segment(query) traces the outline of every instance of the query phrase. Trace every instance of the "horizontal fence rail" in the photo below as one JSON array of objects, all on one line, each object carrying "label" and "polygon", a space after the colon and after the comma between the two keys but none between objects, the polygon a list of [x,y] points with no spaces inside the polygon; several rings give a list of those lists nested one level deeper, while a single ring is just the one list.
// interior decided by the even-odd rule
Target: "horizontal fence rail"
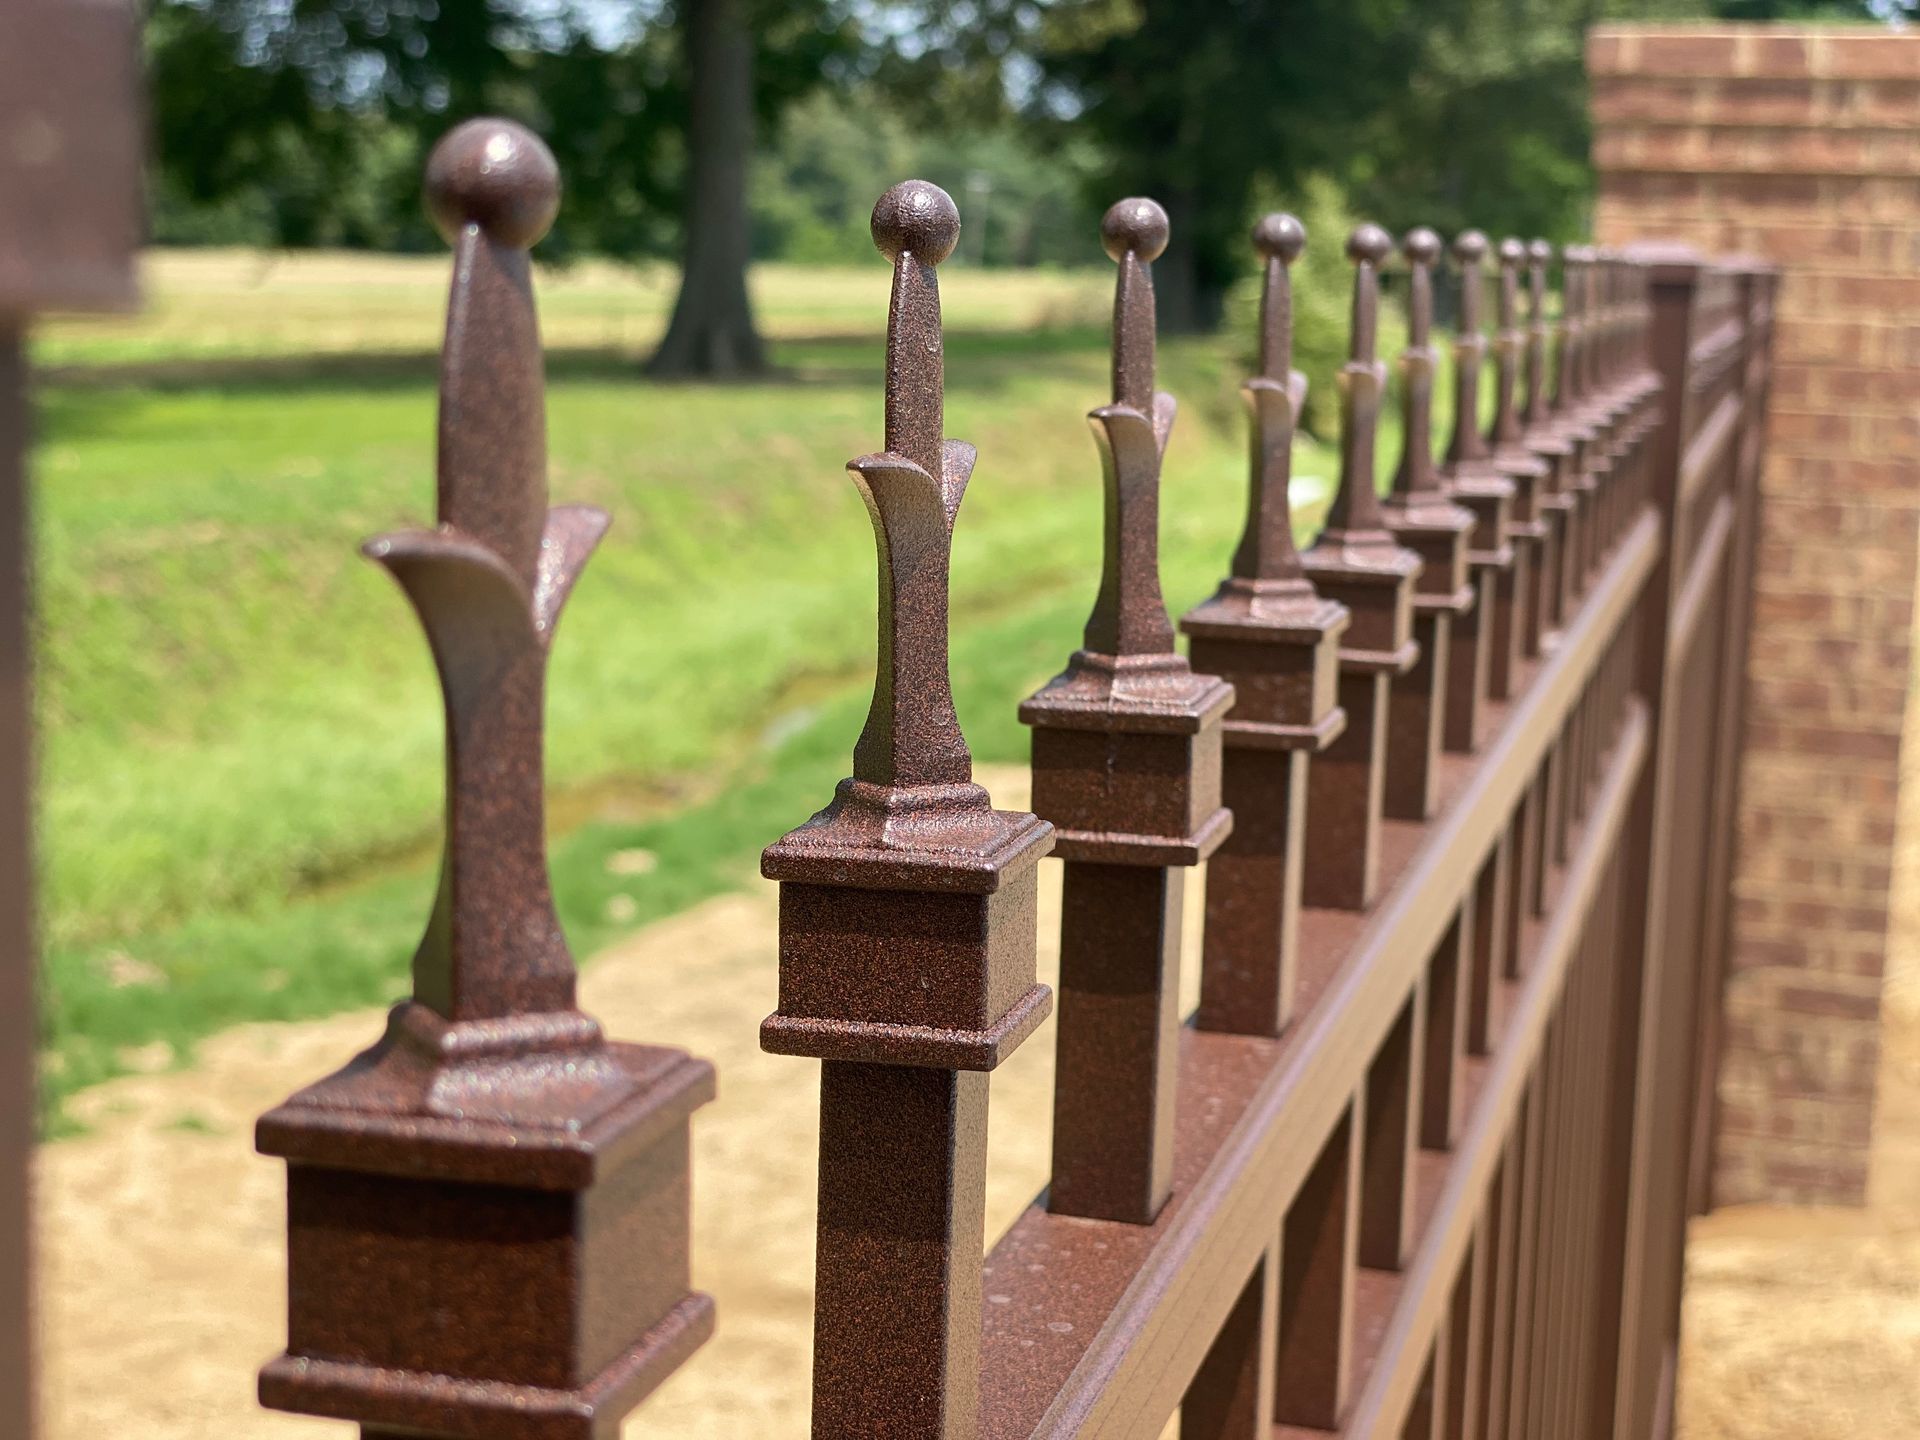
[{"label": "horizontal fence rail", "polygon": [[[779,1007],[760,1026],[764,1049],[822,1062],[812,1433],[903,1440],[1155,1439],[1177,1414],[1183,1440],[1272,1436],[1639,1440],[1669,1427],[1684,1226],[1700,1138],[1711,1125],[1711,1025],[1725,940],[1739,715],[1774,280],[1767,270],[1672,255],[1355,229],[1336,494],[1314,543],[1299,549],[1287,492],[1308,379],[1292,366],[1293,269],[1310,238],[1293,216],[1269,215],[1252,234],[1264,282],[1250,379],[1247,521],[1216,593],[1176,623],[1158,572],[1160,478],[1177,406],[1156,384],[1153,261],[1169,241],[1166,212],[1140,197],[1107,211],[1100,239],[1116,266],[1110,398],[1088,415],[1105,484],[1104,562],[1080,646],[1019,711],[1032,733],[1033,813],[996,810],[975,779],[948,682],[948,563],[976,452],[944,434],[939,267],[957,245],[961,217],[943,190],[910,180],[881,196],[872,235],[892,268],[882,447],[847,466],[874,527],[879,582],[877,682],[851,770],[825,808],[764,851],[762,871],[779,885]],[[527,255],[558,204],[551,158],[517,126],[474,121],[443,140],[428,167],[429,206],[457,255],[441,387],[439,527],[370,542],[422,617],[447,691],[448,793],[443,884],[403,1002],[375,1047],[260,1121],[260,1147],[290,1162],[289,1349],[261,1377],[268,1404],[360,1421],[368,1437],[602,1437],[709,1332],[712,1308],[688,1277],[688,1126],[713,1072],[677,1050],[609,1043],[573,1003],[573,972],[548,897],[541,833],[540,712],[552,624],[606,517],[546,503],[540,363]],[[1038,870],[1049,853],[1064,864],[1052,1184],[985,1250],[987,1079],[1057,1003],[1036,977]],[[1382,276],[1404,288],[1408,342],[1396,357],[1402,444],[1385,491],[1377,485]],[[1205,865],[1199,1008],[1187,1024],[1177,1008],[1187,871]],[[1452,346],[1453,424],[1437,458],[1433,408],[1441,342]],[[1451,335],[1435,334],[1435,275],[1457,273]]]}]

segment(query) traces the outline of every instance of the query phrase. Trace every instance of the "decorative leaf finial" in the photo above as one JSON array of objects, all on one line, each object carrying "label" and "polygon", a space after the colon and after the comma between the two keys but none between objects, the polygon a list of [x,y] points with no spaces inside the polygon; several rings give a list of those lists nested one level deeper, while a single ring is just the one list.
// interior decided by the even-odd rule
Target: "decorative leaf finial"
[{"label": "decorative leaf finial", "polygon": [[561,607],[607,524],[605,513],[586,507],[547,508],[543,369],[527,249],[545,233],[557,210],[560,183],[552,156],[532,133],[508,121],[482,118],[457,126],[435,146],[427,166],[427,208],[456,252],[442,359],[437,477],[439,529],[378,536],[364,550],[402,585],[427,631],[446,701],[448,754],[444,856],[434,911],[414,959],[414,999],[455,1023],[571,1009],[575,974],[552,905],[545,857],[541,722],[546,656]]},{"label": "decorative leaf finial", "polygon": [[1085,650],[1107,656],[1162,655],[1174,651],[1174,632],[1162,598],[1158,559],[1158,507],[1161,457],[1174,417],[1173,397],[1155,391],[1155,299],[1149,263],[1164,251],[1170,233],[1165,210],[1151,199],[1136,197],[1119,201],[1107,210],[1101,225],[1102,245],[1117,264],[1112,341],[1112,404],[1089,415],[1102,457],[1107,501],[1102,583],[1084,634]]},{"label": "decorative leaf finial", "polygon": [[1526,343],[1520,321],[1518,296],[1520,271],[1527,258],[1527,246],[1517,238],[1509,237],[1501,241],[1497,252],[1499,268],[1495,350],[1496,372],[1496,407],[1491,433],[1492,443],[1501,450],[1518,444],[1521,438],[1521,404],[1518,393]]},{"label": "decorative leaf finial", "polygon": [[1555,413],[1564,417],[1577,407],[1583,396],[1585,362],[1588,250],[1579,246],[1565,246],[1562,251],[1563,289],[1561,321],[1559,327],[1560,350],[1554,405]]},{"label": "decorative leaf finial", "polygon": [[1451,251],[1460,272],[1460,305],[1455,346],[1455,415],[1447,456],[1448,463],[1453,467],[1485,459],[1487,452],[1479,420],[1480,371],[1487,344],[1482,329],[1483,261],[1489,245],[1484,233],[1470,229],[1457,237]]},{"label": "decorative leaf finial", "polygon": [[1394,478],[1394,493],[1398,498],[1433,493],[1439,489],[1432,462],[1432,389],[1437,357],[1430,344],[1433,305],[1432,268],[1441,253],[1440,237],[1428,227],[1417,227],[1406,236],[1401,247],[1409,266],[1407,307],[1409,328],[1408,342],[1399,360],[1403,372],[1402,407],[1403,429],[1401,454]]},{"label": "decorative leaf finial", "polygon": [[936,268],[956,247],[960,226],[958,211],[947,192],[925,181],[909,180],[891,187],[873,207],[871,230],[877,249],[894,263],[888,328],[885,394],[885,451],[851,461],[849,470],[864,496],[874,528],[879,562],[878,659],[873,702],[854,753],[854,780],[888,788],[963,784],[971,779],[971,759],[954,710],[948,666],[948,590],[952,526],[976,457],[972,447],[943,438],[943,334]]},{"label": "decorative leaf finial", "polygon": [[1526,398],[1522,420],[1528,428],[1536,428],[1546,423],[1549,411],[1548,373],[1550,340],[1546,309],[1547,271],[1553,257],[1553,248],[1545,239],[1535,238],[1527,248],[1529,296],[1526,368]]},{"label": "decorative leaf finial", "polygon": [[1289,493],[1294,435],[1306,394],[1307,378],[1292,366],[1293,334],[1291,267],[1303,252],[1308,238],[1303,224],[1291,214],[1273,212],[1258,222],[1252,233],[1253,244],[1263,263],[1264,277],[1260,309],[1258,373],[1242,387],[1250,422],[1250,488],[1246,525],[1231,562],[1231,575],[1248,580],[1296,580],[1302,576],[1300,561],[1293,535]]},{"label": "decorative leaf finial", "polygon": [[1378,225],[1364,223],[1354,229],[1345,248],[1356,269],[1351,312],[1349,360],[1342,369],[1341,462],[1339,484],[1325,524],[1326,535],[1337,539],[1364,534],[1386,534],[1375,484],[1375,445],[1379,406],[1385,382],[1384,368],[1377,359],[1379,269],[1392,251],[1392,238]]}]

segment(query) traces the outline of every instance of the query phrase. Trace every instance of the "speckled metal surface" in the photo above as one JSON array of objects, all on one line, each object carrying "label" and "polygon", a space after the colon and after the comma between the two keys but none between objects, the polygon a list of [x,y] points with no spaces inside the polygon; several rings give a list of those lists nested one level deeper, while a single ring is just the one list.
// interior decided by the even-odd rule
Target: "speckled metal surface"
[{"label": "speckled metal surface", "polygon": [[545,861],[542,718],[547,653],[566,598],[607,523],[597,509],[546,506],[543,373],[527,251],[553,220],[560,192],[552,157],[534,135],[509,122],[476,119],[453,129],[427,164],[428,209],[456,250],[441,379],[438,528],[384,535],[364,548],[398,580],[425,627],[445,694],[447,725],[446,835],[439,893],[413,965],[414,997],[396,1007],[380,1043],[260,1119],[259,1149],[289,1160],[289,1350],[261,1373],[261,1398],[268,1406],[362,1422],[369,1432],[508,1440],[600,1440],[711,1331],[711,1300],[689,1288],[689,1114],[714,1093],[712,1067],[671,1048],[610,1043],[574,1003],[574,968],[552,907]]},{"label": "speckled metal surface", "polygon": [[987,1075],[1045,1017],[1052,997],[1035,979],[1037,861],[1052,847],[1052,827],[1032,814],[996,811],[971,776],[971,759],[954,714],[948,670],[948,570],[953,526],[973,465],[973,447],[943,438],[942,320],[936,268],[955,249],[960,216],[944,190],[910,180],[888,190],[873,210],[873,239],[894,266],[887,349],[885,450],[848,466],[873,522],[879,561],[879,658],[873,704],[854,753],[853,773],[827,808],[763,852],[762,873],[781,882],[779,1010],[761,1025],[764,1049],[823,1058],[814,1342],[813,1435],[959,1438],[971,1434],[978,1411]]},{"label": "speckled metal surface", "polygon": [[1475,517],[1453,501],[1433,466],[1431,408],[1435,354],[1430,345],[1432,314],[1432,267],[1440,256],[1440,240],[1433,231],[1422,226],[1409,233],[1402,245],[1408,268],[1408,343],[1401,356],[1403,412],[1402,449],[1391,492],[1381,506],[1385,524],[1397,541],[1419,556],[1423,564],[1414,599],[1414,639],[1420,650],[1417,662],[1391,687],[1383,810],[1392,818],[1423,820],[1430,814],[1456,648],[1481,617],[1473,613],[1478,593],[1470,581],[1466,546]]},{"label": "speckled metal surface", "polygon": [[1496,612],[1496,596],[1502,580],[1517,562],[1508,530],[1515,493],[1514,483],[1495,462],[1479,421],[1487,340],[1483,330],[1483,265],[1488,243],[1480,232],[1469,230],[1456,238],[1451,253],[1460,274],[1460,301],[1455,345],[1455,410],[1444,481],[1450,495],[1475,517],[1467,551],[1477,603],[1468,617],[1457,624],[1443,733],[1444,747],[1455,753],[1469,753],[1478,745],[1496,650],[1504,638]]},{"label": "speckled metal surface", "polygon": [[1308,809],[1314,825],[1314,841],[1305,857],[1304,894],[1307,904],[1361,910],[1376,896],[1390,684],[1414,665],[1421,654],[1413,636],[1413,589],[1423,570],[1421,558],[1394,540],[1373,487],[1376,430],[1386,374],[1377,357],[1379,269],[1393,249],[1390,237],[1376,225],[1362,224],[1350,235],[1346,251],[1355,268],[1349,360],[1342,369],[1341,470],[1335,495],[1322,535],[1302,558],[1302,570],[1323,595],[1345,604],[1352,618],[1339,650],[1339,700],[1349,724],[1310,771]]},{"label": "speckled metal surface", "polygon": [[40,311],[124,308],[135,296],[135,253],[143,231],[137,38],[131,6],[14,0],[0,24],[0,531],[5,578],[0,584],[0,1434],[26,1440],[36,1432],[29,1165],[39,1111],[33,1096],[36,1037],[32,855],[31,582],[27,458],[29,443],[29,326]]},{"label": "speckled metal surface", "polygon": [[1544,545],[1549,532],[1539,511],[1538,494],[1547,479],[1548,467],[1527,447],[1526,436],[1539,385],[1543,360],[1522,323],[1519,300],[1521,273],[1528,263],[1527,245],[1510,236],[1498,248],[1499,276],[1495,343],[1496,403],[1490,438],[1492,468],[1511,485],[1512,495],[1503,532],[1511,551],[1511,564],[1496,574],[1489,647],[1488,694],[1493,701],[1509,698],[1519,663],[1537,653],[1538,635],[1531,614],[1535,601],[1535,578],[1545,563]]},{"label": "speckled metal surface", "polygon": [[1105,476],[1105,541],[1102,579],[1082,644],[1063,672],[1020,706],[1020,719],[1033,728],[1034,811],[1056,826],[1056,853],[1065,861],[1051,1205],[1054,1212],[1146,1224],[1166,1201],[1171,1182],[1175,1028],[1184,885],[1172,867],[1198,864],[1227,837],[1233,817],[1221,804],[1221,722],[1235,695],[1229,683],[1194,671],[1177,649],[1161,591],[1158,557],[1160,471],[1175,412],[1173,397],[1154,388],[1155,304],[1150,266],[1170,238],[1166,213],[1150,198],[1126,198],[1102,218],[1102,242],[1118,268],[1113,314],[1111,402],[1089,415]]},{"label": "speckled metal surface", "polygon": [[1210,861],[1203,943],[1200,1028],[1231,1033],[1277,1036],[1292,1017],[1302,877],[1307,773],[1311,756],[1333,742],[1347,724],[1336,698],[1338,646],[1350,620],[1345,606],[1318,595],[1296,552],[1289,495],[1293,441],[1308,379],[1293,367],[1291,267],[1308,243],[1304,227],[1290,214],[1273,214],[1258,223],[1251,238],[1265,270],[1259,322],[1259,371],[1241,387],[1249,419],[1249,499],[1246,523],[1227,575],[1214,595],[1181,619],[1194,664],[1233,683],[1237,699],[1224,724],[1223,800],[1235,816],[1234,831]]}]

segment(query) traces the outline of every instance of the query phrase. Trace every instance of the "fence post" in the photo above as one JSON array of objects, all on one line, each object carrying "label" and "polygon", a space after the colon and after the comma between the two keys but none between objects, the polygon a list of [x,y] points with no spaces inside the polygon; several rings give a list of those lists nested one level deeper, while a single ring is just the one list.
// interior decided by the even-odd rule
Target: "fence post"
[{"label": "fence post", "polygon": [[621,1418],[711,1332],[711,1300],[689,1292],[689,1114],[713,1095],[713,1069],[675,1049],[607,1043],[597,1023],[574,1007],[574,968],[553,910],[545,861],[542,720],[547,654],[565,600],[608,524],[604,513],[583,505],[547,509],[542,366],[527,253],[555,217],[560,187],[551,156],[532,134],[506,121],[471,120],[437,144],[426,169],[429,212],[456,249],[439,399],[438,528],[382,535],[364,549],[399,582],[426,628],[445,694],[447,726],[446,830],[439,893],[413,963],[413,997],[393,1009],[385,1037],[347,1066],[260,1119],[258,1148],[289,1161],[289,1349],[261,1372],[260,1397],[267,1406],[361,1422],[367,1436],[611,1438]]},{"label": "fence post", "polygon": [[1256,225],[1253,240],[1264,266],[1258,373],[1241,387],[1250,429],[1250,478],[1247,520],[1226,577],[1212,597],[1181,620],[1194,665],[1233,684],[1237,699],[1224,724],[1223,799],[1235,818],[1232,832],[1211,860],[1206,888],[1199,1029],[1275,1037],[1292,1018],[1301,891],[1307,777],[1311,756],[1330,745],[1347,723],[1336,701],[1338,644],[1350,620],[1345,607],[1319,596],[1306,576],[1294,541],[1289,493],[1294,435],[1308,380],[1292,366],[1291,268],[1308,239],[1295,217],[1275,213]]},{"label": "fence post", "polygon": [[1713,1156],[1717,1126],[1717,1079],[1723,1040],[1725,987],[1731,940],[1733,880],[1738,864],[1739,833],[1737,815],[1740,764],[1746,750],[1746,669],[1752,625],[1752,601],[1760,524],[1760,504],[1772,359],[1772,317],[1777,271],[1751,262],[1739,275],[1745,346],[1740,376],[1741,426],[1733,472],[1735,530],[1730,545],[1727,626],[1720,682],[1720,730],[1716,746],[1712,858],[1704,890],[1699,1013],[1701,1021],[1688,1203],[1690,1213],[1705,1214],[1713,1204]]},{"label": "fence post", "polygon": [[1547,466],[1526,446],[1526,418],[1535,408],[1542,364],[1520,322],[1518,296],[1521,267],[1527,263],[1527,246],[1509,237],[1498,247],[1499,279],[1495,346],[1496,404],[1491,430],[1491,467],[1511,486],[1512,498],[1504,533],[1511,548],[1512,564],[1496,571],[1488,682],[1489,696],[1498,701],[1512,697],[1518,664],[1538,652],[1538,627],[1531,612],[1535,609],[1534,577],[1546,564],[1544,549],[1548,532],[1539,507],[1539,492],[1548,474]]},{"label": "fence post", "polygon": [[1179,968],[1185,879],[1181,869],[1207,860],[1233,827],[1221,800],[1221,720],[1234,699],[1231,685],[1194,671],[1178,650],[1162,596],[1158,564],[1159,470],[1176,411],[1173,396],[1154,390],[1155,312],[1150,266],[1168,242],[1168,219],[1156,202],[1135,198],[1116,203],[1102,220],[1102,242],[1118,266],[1113,323],[1113,400],[1089,415],[1105,476],[1105,552],[1101,585],[1079,649],[1063,672],[1020,706],[1020,719],[1033,728],[1033,807],[1055,830],[1055,853],[1064,861],[1059,1014],[1049,1209],[1058,1214],[1149,1224],[1171,1193]]},{"label": "fence post", "polygon": [[1374,487],[1376,426],[1386,375],[1377,358],[1378,270],[1393,249],[1389,236],[1377,226],[1363,223],[1349,237],[1347,252],[1355,267],[1349,360],[1342,370],[1341,467],[1337,491],[1323,531],[1302,559],[1302,570],[1320,593],[1345,605],[1352,616],[1339,653],[1339,700],[1349,724],[1310,772],[1308,805],[1315,842],[1306,853],[1303,892],[1308,905],[1365,910],[1376,898],[1391,682],[1411,669],[1421,653],[1413,637],[1413,587],[1423,568],[1419,556],[1399,545],[1387,527]]},{"label": "fence post", "polygon": [[141,233],[137,51],[130,7],[15,0],[8,8],[0,51],[0,266],[0,630],[0,1434],[27,1440],[37,1432],[29,1164],[35,1137],[34,1065],[38,1036],[33,979],[36,955],[32,879],[31,580],[27,459],[30,432],[28,331],[41,311],[123,309],[134,302],[134,254]]},{"label": "fence post", "polygon": [[1637,781],[1622,843],[1622,913],[1628,920],[1616,949],[1608,1117],[1602,1173],[1609,1177],[1601,1212],[1601,1251],[1620,1258],[1613,1282],[1600,1290],[1593,1440],[1638,1440],[1650,1432],[1666,1338],[1648,1317],[1646,1261],[1649,1195],[1648,1148],[1653,1107],[1679,1098],[1652,1094],[1660,1027],[1657,1001],[1662,992],[1665,879],[1674,743],[1667,702],[1671,622],[1678,567],[1673,541],[1680,468],[1688,426],[1689,363],[1693,342],[1695,299],[1705,264],[1689,253],[1645,256],[1653,262],[1649,349],[1661,387],[1662,409],[1647,452],[1647,499],[1662,520],[1664,550],[1640,597],[1634,644],[1634,687],[1648,710],[1650,761]]},{"label": "fence post", "polygon": [[1483,617],[1468,617],[1477,596],[1468,569],[1467,540],[1475,522],[1472,513],[1453,503],[1435,471],[1432,452],[1431,407],[1435,354],[1430,345],[1432,309],[1431,269],[1442,249],[1437,234],[1423,227],[1411,231],[1402,245],[1409,269],[1409,338],[1399,361],[1404,375],[1402,451],[1389,496],[1380,507],[1386,530],[1423,562],[1413,598],[1413,637],[1419,652],[1414,665],[1390,690],[1383,813],[1395,819],[1419,821],[1429,818],[1436,802],[1437,771],[1449,706],[1452,646],[1457,639],[1468,645],[1468,690],[1475,684],[1470,662],[1480,651],[1466,632]]},{"label": "fence post", "polygon": [[935,186],[912,180],[887,191],[873,211],[873,238],[895,267],[887,346],[885,451],[850,462],[875,530],[880,572],[879,660],[873,704],[833,803],[763,853],[762,874],[780,882],[780,1009],[762,1024],[763,1049],[822,1059],[812,1432],[817,1440],[884,1433],[899,1440],[969,1440],[978,1426],[987,1074],[1038,1026],[1052,996],[1035,982],[1037,864],[1052,845],[1052,828],[1031,814],[996,811],[971,777],[971,758],[954,714],[948,669],[948,576],[953,524],[975,460],[973,446],[943,438],[941,317],[935,267],[954,251],[960,220],[950,198]]},{"label": "fence post", "polygon": [[[1475,516],[1468,554],[1477,593],[1472,619],[1463,625],[1455,647],[1444,744],[1449,752],[1468,753],[1477,747],[1483,703],[1492,692],[1492,676],[1496,665],[1504,671],[1503,698],[1509,691],[1517,636],[1510,616],[1501,616],[1497,595],[1520,562],[1509,532],[1517,486],[1496,461],[1480,422],[1481,366],[1488,346],[1481,327],[1485,236],[1470,230],[1456,239],[1452,252],[1461,273],[1461,298],[1456,343],[1456,397],[1454,423],[1444,479],[1451,497]],[[1503,383],[1511,392],[1512,366],[1502,364]],[[1517,426],[1510,392],[1505,400],[1509,421]],[[1503,325],[1511,323],[1510,311],[1500,318]]]}]

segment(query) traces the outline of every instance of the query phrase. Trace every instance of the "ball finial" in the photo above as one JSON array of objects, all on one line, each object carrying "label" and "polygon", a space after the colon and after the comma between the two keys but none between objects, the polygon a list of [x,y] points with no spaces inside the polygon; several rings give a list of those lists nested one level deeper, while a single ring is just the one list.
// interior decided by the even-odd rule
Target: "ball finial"
[{"label": "ball finial", "polygon": [[1131,197],[1117,202],[1106,211],[1101,223],[1102,244],[1108,256],[1117,262],[1130,252],[1144,262],[1151,262],[1164,252],[1170,236],[1169,220],[1163,208],[1151,198]]},{"label": "ball finial", "polygon": [[1355,262],[1372,264],[1377,267],[1390,255],[1393,245],[1390,235],[1379,226],[1371,223],[1361,223],[1350,233],[1346,248],[1349,259]]},{"label": "ball finial", "polygon": [[922,180],[906,180],[890,188],[878,199],[871,215],[871,233],[877,249],[891,261],[906,251],[925,264],[936,267],[950,256],[957,245],[961,224],[958,209],[949,194],[938,186]]},{"label": "ball finial", "polygon": [[1528,245],[1528,254],[1531,261],[1543,265],[1549,264],[1553,258],[1553,246],[1543,238],[1536,238]]},{"label": "ball finial", "polygon": [[1440,237],[1432,229],[1422,226],[1414,229],[1405,236],[1402,245],[1403,253],[1409,262],[1419,265],[1431,265],[1437,261],[1441,251]]},{"label": "ball finial", "polygon": [[1476,229],[1470,229],[1457,236],[1452,246],[1452,254],[1455,261],[1463,267],[1476,267],[1483,261],[1488,250],[1488,241],[1484,233]]},{"label": "ball finial", "polygon": [[449,243],[468,225],[476,225],[495,242],[516,248],[529,248],[545,235],[557,214],[561,192],[558,166],[546,145],[525,126],[499,118],[475,118],[453,128],[435,145],[426,164],[425,191],[428,214]]},{"label": "ball finial", "polygon": [[1252,240],[1257,252],[1264,259],[1280,261],[1284,265],[1292,265],[1303,252],[1307,239],[1305,227],[1298,218],[1289,213],[1275,212],[1265,216],[1254,226]]},{"label": "ball finial", "polygon": [[1498,260],[1503,267],[1517,267],[1523,264],[1527,257],[1527,246],[1516,237],[1507,237],[1500,242],[1498,249]]}]

